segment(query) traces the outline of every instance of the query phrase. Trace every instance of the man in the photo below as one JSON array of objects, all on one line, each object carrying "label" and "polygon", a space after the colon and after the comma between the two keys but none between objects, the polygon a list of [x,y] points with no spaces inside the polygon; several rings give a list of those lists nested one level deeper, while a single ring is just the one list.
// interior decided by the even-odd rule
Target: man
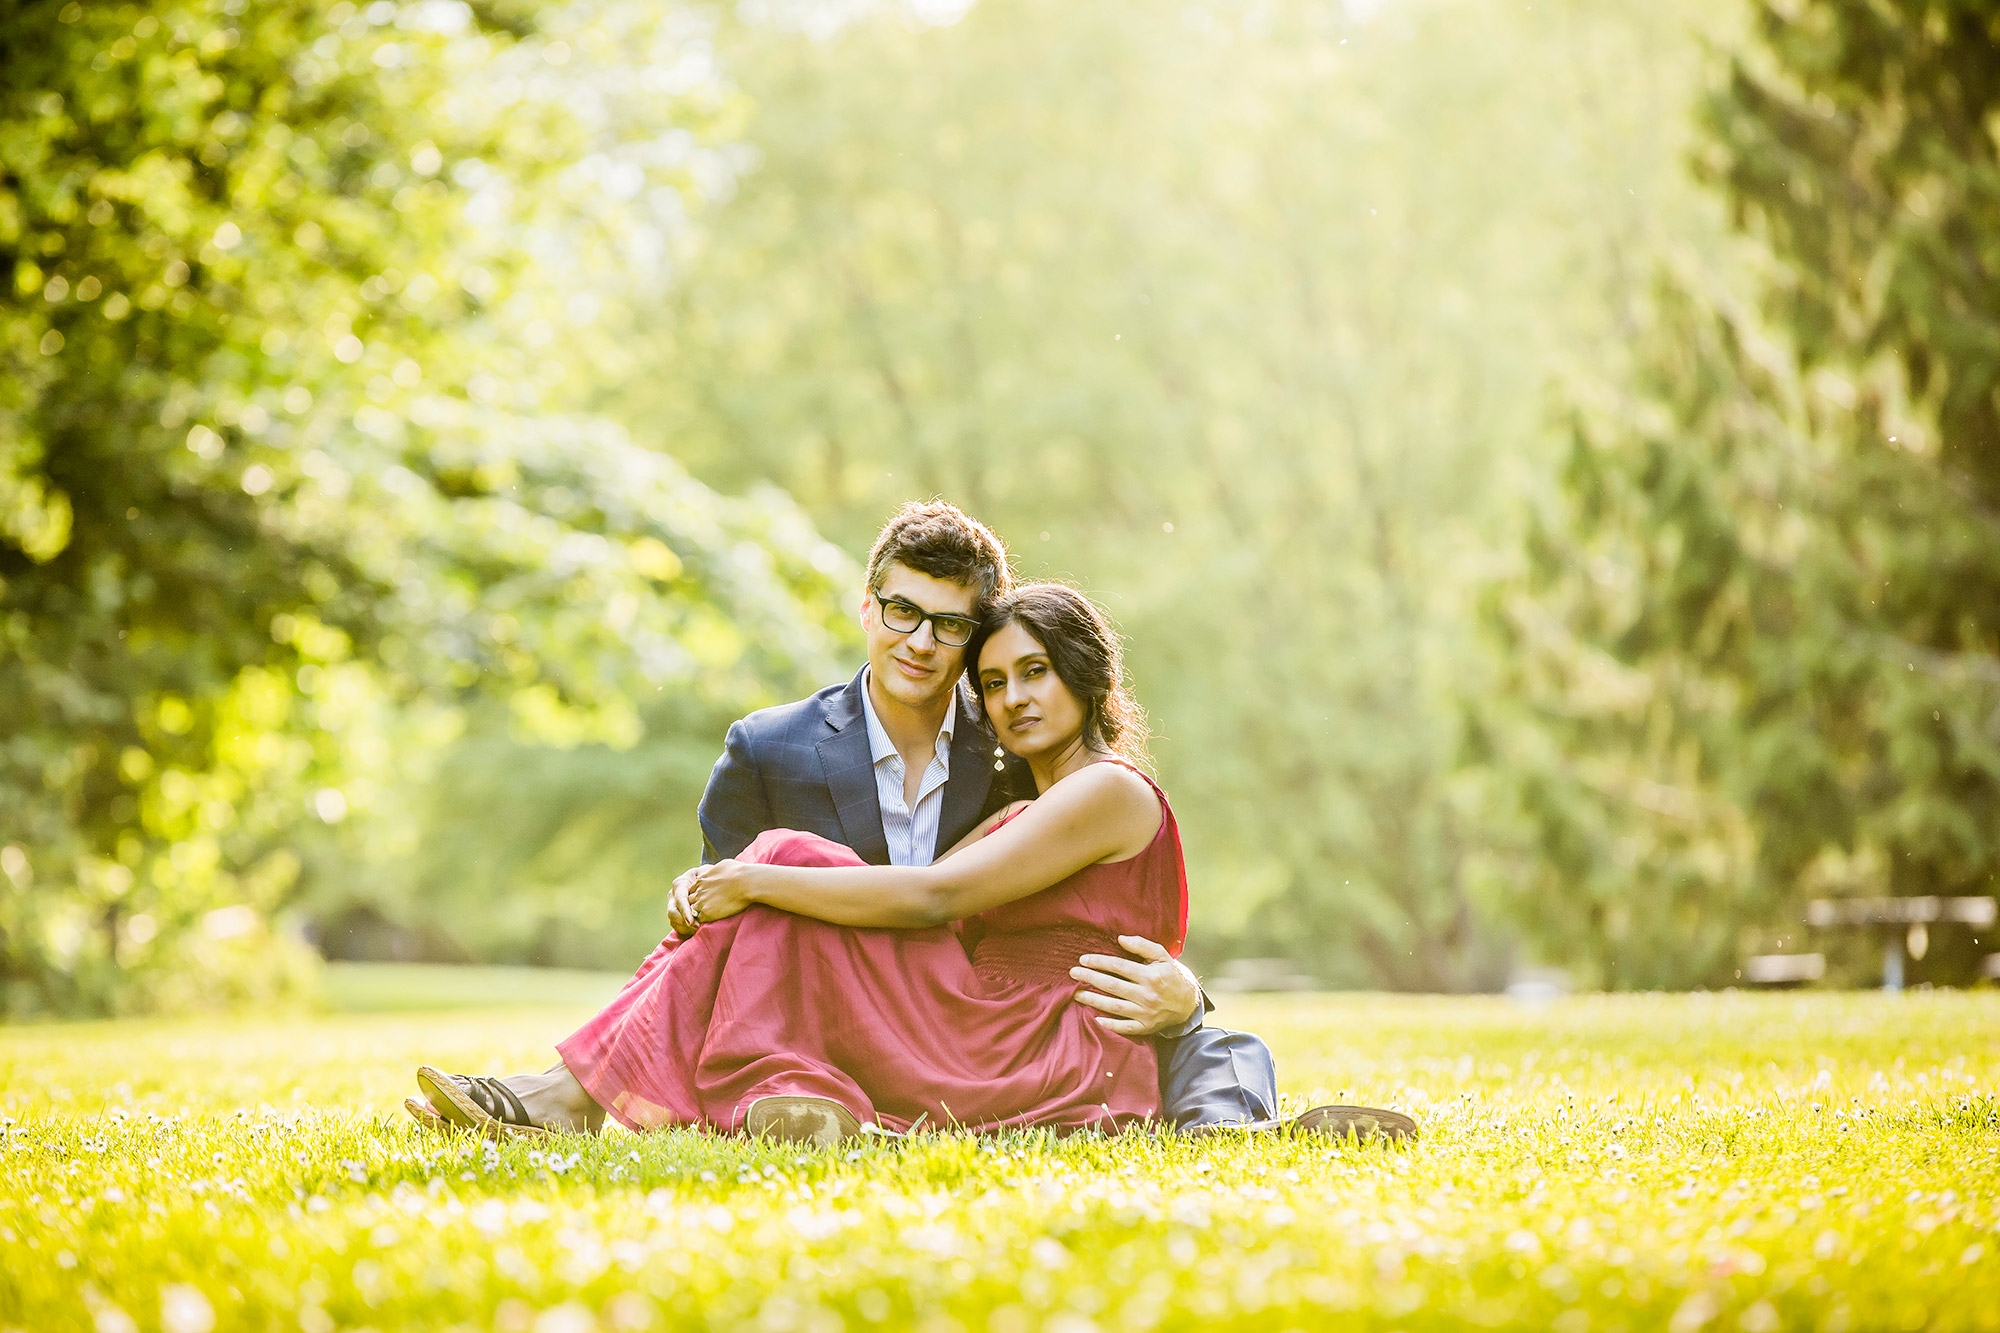
[{"label": "man", "polygon": [[[926,865],[1003,805],[1034,793],[1024,765],[998,747],[969,691],[960,687],[965,646],[984,611],[1010,582],[1006,551],[992,531],[947,502],[904,504],[882,530],[869,556],[860,619],[867,636],[868,665],[851,681],[797,702],[756,712],[732,725],[699,807],[706,860],[734,857],[767,828],[792,828],[839,841],[873,864]],[[1277,1099],[1272,1056],[1260,1038],[1202,1025],[1207,1002],[1194,976],[1155,941],[1127,935],[1118,942],[1135,957],[1084,954],[1071,974],[1081,983],[1075,1000],[1098,1011],[1097,1022],[1125,1036],[1158,1040],[1164,1114],[1185,1132],[1225,1126],[1275,1126]],[[674,919],[675,930],[688,933],[697,923]]]}]

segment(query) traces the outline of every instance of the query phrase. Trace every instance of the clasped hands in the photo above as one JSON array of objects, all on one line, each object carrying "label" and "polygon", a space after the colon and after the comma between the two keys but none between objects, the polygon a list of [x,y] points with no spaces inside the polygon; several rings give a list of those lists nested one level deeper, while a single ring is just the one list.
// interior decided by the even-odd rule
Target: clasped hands
[{"label": "clasped hands", "polygon": [[[1073,999],[1097,1011],[1094,1020],[1108,1030],[1134,1039],[1151,1036],[1185,1025],[1202,1002],[1197,978],[1159,943],[1140,936],[1122,935],[1117,942],[1131,957],[1085,953],[1069,973],[1080,985]],[[667,910],[671,927],[682,938],[692,936],[700,925],[720,921],[750,906],[749,881],[759,866],[727,859],[687,870],[675,879]]]},{"label": "clasped hands", "polygon": [[752,901],[748,893],[748,880],[758,867],[754,864],[726,859],[691,868],[675,878],[668,906],[668,917],[673,930],[684,938],[692,935],[701,924],[720,921],[743,911]]}]

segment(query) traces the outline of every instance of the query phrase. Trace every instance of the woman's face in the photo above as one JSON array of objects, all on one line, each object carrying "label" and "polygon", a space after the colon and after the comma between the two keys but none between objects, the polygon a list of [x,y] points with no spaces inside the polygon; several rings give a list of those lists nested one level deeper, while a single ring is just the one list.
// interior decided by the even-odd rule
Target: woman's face
[{"label": "woman's face", "polygon": [[1045,754],[1059,754],[1078,740],[1085,719],[1081,704],[1055,672],[1041,644],[1019,623],[1009,623],[991,636],[982,648],[978,665],[979,690],[989,718],[1002,745],[1017,756],[1029,758]]}]

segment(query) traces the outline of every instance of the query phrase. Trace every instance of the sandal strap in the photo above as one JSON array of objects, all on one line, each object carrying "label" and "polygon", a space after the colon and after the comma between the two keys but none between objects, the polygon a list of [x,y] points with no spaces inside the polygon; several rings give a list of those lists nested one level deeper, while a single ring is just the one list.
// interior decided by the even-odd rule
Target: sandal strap
[{"label": "sandal strap", "polygon": [[500,1078],[489,1076],[459,1076],[469,1096],[485,1112],[502,1123],[529,1126],[534,1124],[520,1098]]}]

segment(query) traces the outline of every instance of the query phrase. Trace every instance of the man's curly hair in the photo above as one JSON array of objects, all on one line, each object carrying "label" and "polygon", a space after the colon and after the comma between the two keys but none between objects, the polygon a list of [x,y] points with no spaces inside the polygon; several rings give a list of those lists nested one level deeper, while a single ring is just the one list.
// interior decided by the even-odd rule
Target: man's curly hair
[{"label": "man's curly hair", "polygon": [[896,562],[927,576],[971,587],[976,595],[971,615],[979,617],[1012,586],[1012,573],[1005,545],[992,530],[946,500],[904,502],[883,527],[870,552],[867,564],[867,588],[878,592],[889,565]]}]

